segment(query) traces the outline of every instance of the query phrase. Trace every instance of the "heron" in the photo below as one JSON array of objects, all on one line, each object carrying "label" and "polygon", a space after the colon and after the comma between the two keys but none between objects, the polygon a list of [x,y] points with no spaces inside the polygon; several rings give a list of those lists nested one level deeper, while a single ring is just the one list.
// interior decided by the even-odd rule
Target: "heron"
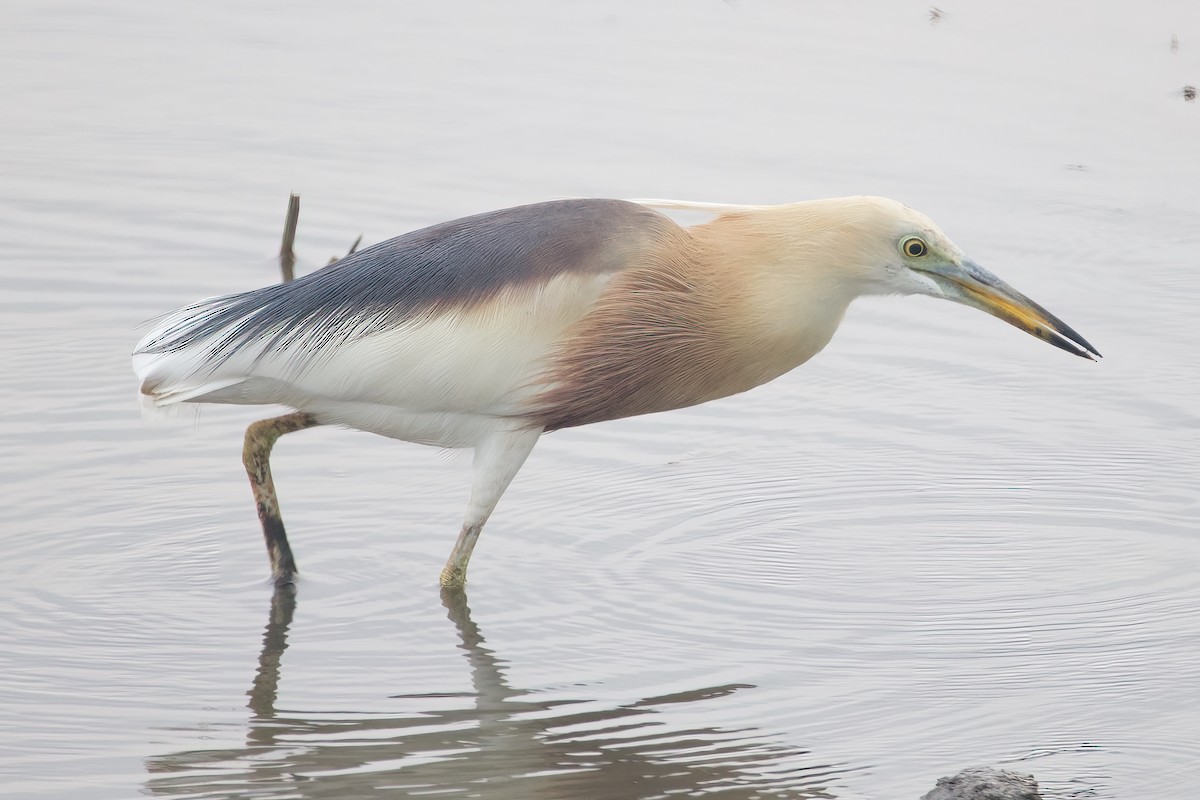
[{"label": "heron", "polygon": [[[436,224],[377,244],[294,281],[207,299],[163,315],[137,345],[132,358],[143,405],[150,410],[181,404],[281,405],[293,411],[248,426],[242,454],[276,585],[292,584],[298,573],[269,467],[271,450],[280,436],[316,426],[336,425],[430,446],[473,449],[471,490],[460,532],[439,578],[442,587],[462,587],[480,531],[543,433],[638,415],[674,410],[741,393],[790,372],[827,346],[853,299],[867,295],[926,295],[977,308],[1071,354],[1094,360],[1101,354],[1072,328],[966,256],[928,217],[890,198],[858,196],[775,205],[736,205],[664,200],[565,199],[519,206]],[[664,211],[705,211],[704,222],[684,227]]]}]

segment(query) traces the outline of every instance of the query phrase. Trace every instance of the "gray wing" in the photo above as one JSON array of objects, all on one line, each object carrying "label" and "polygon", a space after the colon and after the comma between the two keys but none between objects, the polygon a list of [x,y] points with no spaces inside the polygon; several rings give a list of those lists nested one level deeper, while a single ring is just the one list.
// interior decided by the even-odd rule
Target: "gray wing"
[{"label": "gray wing", "polygon": [[664,227],[675,225],[657,212],[630,202],[599,198],[544,202],[476,215],[407,233],[365,249],[295,281],[208,300],[177,312],[139,343],[137,354],[166,354],[204,346],[208,366],[215,367],[252,344],[259,357],[295,348],[316,354],[323,346],[400,326],[406,322],[487,303],[505,289],[540,284],[564,273],[607,274],[624,270]]}]

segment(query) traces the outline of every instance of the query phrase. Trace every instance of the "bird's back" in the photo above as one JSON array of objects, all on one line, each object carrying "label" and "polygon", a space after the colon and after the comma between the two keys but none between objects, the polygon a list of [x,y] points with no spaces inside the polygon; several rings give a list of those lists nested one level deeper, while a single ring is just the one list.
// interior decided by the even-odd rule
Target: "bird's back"
[{"label": "bird's back", "polygon": [[540,365],[594,306],[615,276],[656,261],[666,242],[687,234],[667,218],[638,204],[612,200],[567,200],[517,207],[456,220],[396,237],[295,281],[202,302],[169,315],[139,343],[134,360],[144,394],[158,407],[184,401],[250,404],[368,403],[426,413],[510,414],[521,410],[520,400],[538,390]]}]

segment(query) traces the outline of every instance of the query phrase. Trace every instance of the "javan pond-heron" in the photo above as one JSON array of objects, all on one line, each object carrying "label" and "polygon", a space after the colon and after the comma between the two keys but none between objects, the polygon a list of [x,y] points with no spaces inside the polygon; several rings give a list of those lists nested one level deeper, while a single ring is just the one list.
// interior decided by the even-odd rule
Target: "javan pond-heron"
[{"label": "javan pond-heron", "polygon": [[[668,201],[561,200],[484,213],[400,235],[290,283],[206,300],[168,314],[137,346],[133,357],[144,405],[162,407],[181,403],[280,404],[296,411],[248,427],[243,454],[277,585],[291,582],[296,572],[269,469],[270,451],[280,435],[319,425],[339,425],[444,448],[474,448],[472,490],[461,532],[440,577],[443,586],[461,586],[481,528],[540,436],[549,431],[700,404],[761,385],[806,362],[829,342],[853,298],[876,294],[928,295],[976,307],[1074,355],[1090,358],[1100,353],[1069,326],[971,260],[929,218],[890,199],[852,197],[774,206],[736,206]],[[705,210],[712,220],[684,228],[654,208]]]}]

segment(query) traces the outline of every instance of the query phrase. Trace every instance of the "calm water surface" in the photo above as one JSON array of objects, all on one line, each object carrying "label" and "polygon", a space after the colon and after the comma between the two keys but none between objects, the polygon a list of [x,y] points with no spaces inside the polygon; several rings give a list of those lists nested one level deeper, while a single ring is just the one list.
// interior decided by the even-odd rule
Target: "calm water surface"
[{"label": "calm water surface", "polygon": [[[1200,105],[1183,101],[1182,86],[1200,84],[1200,5],[1182,0],[1128,4],[944,4],[937,24],[919,3],[654,2],[348,3],[46,2],[8,3],[0,27],[0,653],[0,794],[17,798],[364,798],[433,795],[496,798],[647,798],[710,793],[733,798],[918,798],[939,776],[981,763],[1033,772],[1052,798],[1194,798],[1200,738],[1200,334]],[[557,196],[657,196],[768,203],[858,193],[891,195],[929,213],[977,259],[1063,317],[1106,353],[1100,365],[1078,360],[969,309],[921,299],[862,301],[825,354],[774,384],[709,406],[547,436],[501,504],[476,554],[468,600],[440,597],[434,583],[466,502],[468,458],[325,428],[283,440],[275,472],[304,577],[296,597],[274,597],[239,457],[242,428],[264,411],[216,407],[170,428],[142,426],[127,357],[140,322],[183,302],[275,281],[271,259],[289,190],[303,193],[299,247],[311,270],[363,233],[368,242],[458,215]]]}]

